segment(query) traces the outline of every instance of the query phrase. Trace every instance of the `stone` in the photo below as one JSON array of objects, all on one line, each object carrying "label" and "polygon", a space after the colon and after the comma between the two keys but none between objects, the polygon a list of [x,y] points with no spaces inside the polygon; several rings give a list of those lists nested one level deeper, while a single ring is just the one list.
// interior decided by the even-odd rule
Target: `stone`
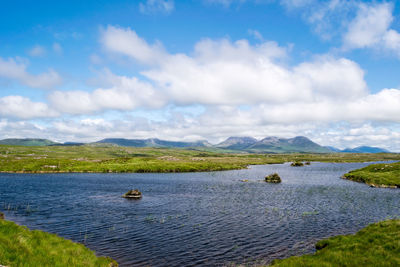
[{"label": "stone", "polygon": [[121,197],[132,199],[138,199],[142,198],[142,193],[137,189],[133,190],[130,190]]}]

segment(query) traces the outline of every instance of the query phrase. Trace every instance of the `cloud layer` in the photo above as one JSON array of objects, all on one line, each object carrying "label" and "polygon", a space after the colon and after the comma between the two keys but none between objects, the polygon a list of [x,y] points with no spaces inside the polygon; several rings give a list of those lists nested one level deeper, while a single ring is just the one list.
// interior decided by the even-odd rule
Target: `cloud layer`
[{"label": "cloud layer", "polygon": [[19,83],[30,87],[42,89],[49,89],[61,84],[62,80],[58,73],[51,69],[46,72],[40,74],[34,75],[27,72],[27,62],[20,59],[16,59],[10,58],[6,60],[0,57],[0,77],[19,82]]},{"label": "cloud layer", "polygon": [[[54,70],[32,73],[28,59],[0,57],[0,79],[13,84],[8,91],[21,86],[46,90],[42,99],[13,94],[0,96],[0,133],[2,137],[46,137],[60,141],[92,141],[107,137],[142,138],[155,137],[173,140],[189,140],[208,139],[213,142],[217,142],[231,135],[248,135],[260,138],[271,135],[290,137],[297,135],[305,135],[322,144],[342,147],[369,144],[400,151],[400,88],[385,88],[371,93],[364,76],[366,72],[358,63],[347,56],[353,50],[360,49],[373,50],[394,55],[400,58],[400,33],[394,29],[393,5],[389,3],[332,0],[328,1],[306,0],[279,1],[288,11],[303,11],[303,18],[325,42],[337,38],[336,46],[325,53],[304,57],[292,56],[292,45],[283,45],[265,39],[261,33],[254,29],[247,31],[255,40],[239,39],[234,41],[229,37],[218,39],[202,38],[188,51],[171,53],[168,45],[157,40],[149,42],[133,28],[108,25],[99,31],[99,48],[89,53],[92,71],[99,74],[86,83],[72,83],[62,87],[62,77]],[[48,51],[37,45],[27,52],[32,56],[31,60],[43,60],[52,53],[60,57],[71,52],[61,38],[47,45]],[[142,14],[153,15],[157,13],[170,14],[175,8],[174,1],[146,0],[135,6]],[[216,1],[206,0],[204,2],[221,4],[227,8],[233,5],[241,6],[247,1]]]}]

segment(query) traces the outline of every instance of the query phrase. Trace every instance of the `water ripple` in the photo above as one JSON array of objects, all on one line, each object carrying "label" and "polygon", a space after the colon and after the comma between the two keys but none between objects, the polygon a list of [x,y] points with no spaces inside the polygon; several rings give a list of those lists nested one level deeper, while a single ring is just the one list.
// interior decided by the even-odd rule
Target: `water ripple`
[{"label": "water ripple", "polygon": [[[86,245],[101,255],[111,256],[124,266],[228,266],[232,263],[267,263],[276,258],[313,252],[315,241],[334,235],[353,233],[370,223],[400,215],[400,190],[374,189],[364,185],[340,179],[341,175],[352,169],[359,168],[367,164],[314,163],[302,168],[293,168],[286,164],[252,166],[248,169],[213,173],[149,174],[0,174],[0,210],[5,211],[8,218],[32,228],[55,233]],[[131,188],[139,188],[143,193],[143,199],[136,201],[125,200],[120,196]],[[265,175],[277,171],[283,179],[282,184],[268,184],[260,181]],[[248,178],[248,183],[240,182]]]}]

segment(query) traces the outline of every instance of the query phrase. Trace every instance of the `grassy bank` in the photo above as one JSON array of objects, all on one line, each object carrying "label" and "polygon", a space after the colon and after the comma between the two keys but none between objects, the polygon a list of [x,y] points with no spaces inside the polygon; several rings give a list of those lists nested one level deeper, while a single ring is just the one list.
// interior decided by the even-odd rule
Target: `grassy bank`
[{"label": "grassy bank", "polygon": [[336,236],[316,243],[317,252],[314,254],[288,258],[283,260],[276,260],[270,265],[275,266],[314,266],[318,267],[325,266],[400,266],[400,220],[390,220],[372,224],[353,235]]},{"label": "grassy bank", "polygon": [[20,226],[12,222],[0,219],[0,265],[13,266],[62,266],[106,266],[110,267],[119,265],[113,260],[105,257],[98,257],[90,250],[83,245],[61,238],[56,235],[36,230],[32,231],[23,226]]},{"label": "grassy bank", "polygon": [[389,164],[376,164],[370,165],[361,169],[350,171],[349,173],[345,174],[343,178],[348,179],[353,181],[362,182],[374,187],[385,187],[400,188],[400,162]]},{"label": "grassy bank", "polygon": [[383,160],[400,160],[400,154],[352,154],[348,153],[322,154],[265,154],[225,153],[205,150],[185,149],[151,148],[117,147],[71,146],[52,146],[32,147],[0,145],[0,172],[25,172],[29,173],[62,172],[186,172],[227,170],[244,168],[249,165],[281,163],[295,161],[348,162],[361,162]]}]

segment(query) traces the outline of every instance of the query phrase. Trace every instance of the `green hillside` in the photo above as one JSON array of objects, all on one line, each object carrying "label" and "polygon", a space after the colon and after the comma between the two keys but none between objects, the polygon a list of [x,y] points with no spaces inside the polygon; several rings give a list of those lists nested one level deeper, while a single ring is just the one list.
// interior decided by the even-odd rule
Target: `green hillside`
[{"label": "green hillside", "polygon": [[38,139],[28,138],[22,139],[12,138],[8,138],[10,139],[6,139],[0,140],[0,144],[5,145],[27,146],[44,146],[53,145],[60,144],[47,139]]}]

